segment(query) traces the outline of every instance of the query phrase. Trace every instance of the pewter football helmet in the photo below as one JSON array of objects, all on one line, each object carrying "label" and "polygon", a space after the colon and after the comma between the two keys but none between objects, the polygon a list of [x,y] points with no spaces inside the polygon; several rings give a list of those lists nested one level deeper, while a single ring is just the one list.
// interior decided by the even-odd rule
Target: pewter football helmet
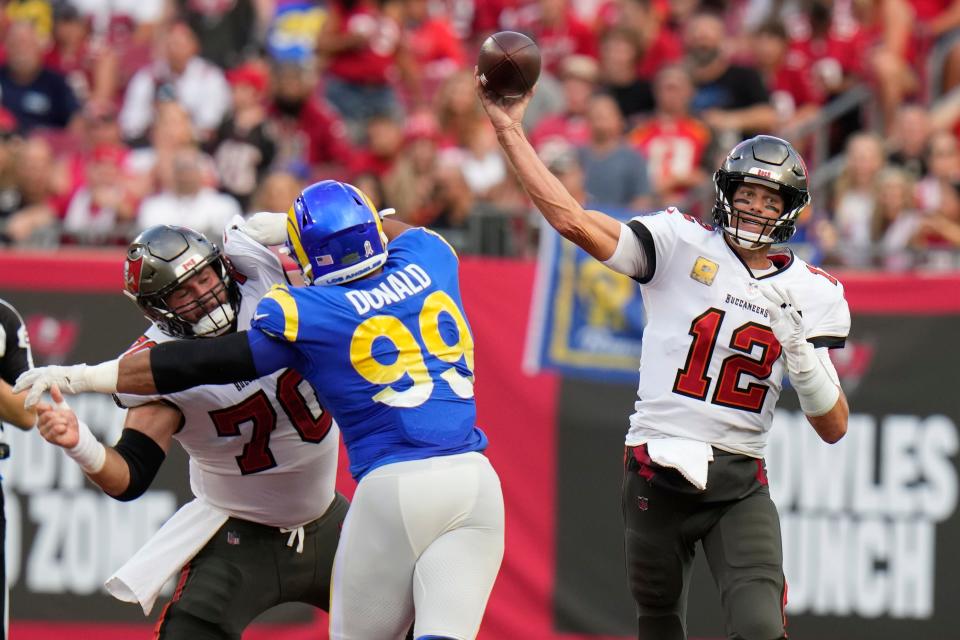
[{"label": "pewter football helmet", "polygon": [[[810,201],[806,166],[800,155],[787,141],[768,135],[760,135],[739,143],[728,155],[714,177],[716,189],[716,201],[713,211],[714,222],[736,243],[746,248],[755,249],[762,246],[786,242],[795,232],[796,221],[801,211]],[[775,220],[735,208],[733,204],[733,194],[741,183],[751,183],[773,188],[783,197],[784,205],[781,215]],[[752,223],[760,226],[759,231],[749,231],[740,227],[744,223]]]},{"label": "pewter football helmet", "polygon": [[[157,225],[147,229],[135,238],[128,248],[124,269],[124,291],[163,332],[173,337],[208,337],[224,334],[233,328],[239,305],[239,291],[231,275],[229,266],[218,247],[201,234],[188,228],[168,225]],[[209,264],[217,274],[221,282],[202,296],[175,308],[167,304],[167,297],[182,284],[199,273]],[[194,316],[196,309],[207,309],[211,299],[216,299],[218,303],[191,322],[184,315]]]}]

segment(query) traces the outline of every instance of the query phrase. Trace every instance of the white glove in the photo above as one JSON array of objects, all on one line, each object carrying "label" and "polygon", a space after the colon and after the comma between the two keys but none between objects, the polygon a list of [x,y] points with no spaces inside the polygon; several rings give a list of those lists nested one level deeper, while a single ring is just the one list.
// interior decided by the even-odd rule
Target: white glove
[{"label": "white glove", "polygon": [[768,310],[771,329],[781,346],[789,378],[798,395],[801,408],[806,415],[816,417],[828,413],[834,406],[839,398],[840,390],[816,355],[814,346],[806,340],[803,318],[790,291],[773,284],[761,288],[762,293],[769,301]]},{"label": "white glove", "polygon": [[47,366],[30,369],[19,376],[13,389],[16,394],[30,388],[23,405],[28,409],[35,406],[40,401],[42,394],[55,384],[65,393],[76,394],[90,391],[109,394],[116,393],[119,371],[119,360],[112,361],[90,366],[83,364],[68,366]]},{"label": "white glove", "polygon": [[761,288],[762,293],[770,302],[768,307],[771,329],[781,346],[785,358],[788,371],[793,372],[806,371],[813,367],[816,361],[813,345],[806,340],[802,315],[790,292],[774,284]]},{"label": "white glove", "polygon": [[257,242],[265,246],[283,245],[287,240],[287,214],[283,213],[269,212],[264,211],[255,213],[249,216],[244,223],[240,226],[240,230]]}]

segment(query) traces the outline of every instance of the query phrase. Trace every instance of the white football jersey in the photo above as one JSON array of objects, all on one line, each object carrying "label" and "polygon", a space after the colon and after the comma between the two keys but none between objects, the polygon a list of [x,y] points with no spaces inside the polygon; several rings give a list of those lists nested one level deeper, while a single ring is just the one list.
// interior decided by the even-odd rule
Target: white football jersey
[{"label": "white football jersey", "polygon": [[[277,527],[296,527],[320,517],[332,503],[339,449],[339,430],[328,412],[322,408],[312,387],[293,370],[286,369],[256,380],[226,385],[206,385],[163,396],[118,395],[119,401],[128,408],[160,399],[178,407],[185,421],[175,436],[189,455],[190,487],[196,496],[237,518]],[[272,252],[248,237],[236,227],[242,220],[236,217],[225,232],[224,252],[234,267],[242,298],[238,318],[238,329],[247,329],[260,298],[273,284],[286,282],[280,262]],[[152,325],[127,354],[173,339]]]},{"label": "white football jersey", "polygon": [[725,240],[722,233],[672,208],[658,214],[634,218],[628,225],[642,224],[652,236],[656,263],[650,279],[639,279],[647,321],[644,331],[638,394],[625,444],[636,446],[648,440],[668,436],[699,440],[732,452],[762,457],[786,368],[780,346],[769,327],[767,301],[759,288],[769,281],[790,291],[801,311],[808,340],[817,347],[842,348],[850,328],[850,315],[840,281],[788,252],[770,255],[778,270],[756,278]]}]

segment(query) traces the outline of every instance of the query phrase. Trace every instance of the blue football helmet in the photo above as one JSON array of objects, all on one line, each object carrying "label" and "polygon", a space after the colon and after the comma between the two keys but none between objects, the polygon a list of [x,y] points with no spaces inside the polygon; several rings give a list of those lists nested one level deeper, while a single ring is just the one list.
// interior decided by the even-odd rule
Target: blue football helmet
[{"label": "blue football helmet", "polygon": [[332,180],[326,180],[314,184],[301,191],[288,213],[287,230],[287,243],[290,254],[299,266],[306,283],[310,285],[331,285],[342,284],[364,276],[383,266],[387,258],[387,239],[383,232],[379,214],[367,195],[353,185]]}]

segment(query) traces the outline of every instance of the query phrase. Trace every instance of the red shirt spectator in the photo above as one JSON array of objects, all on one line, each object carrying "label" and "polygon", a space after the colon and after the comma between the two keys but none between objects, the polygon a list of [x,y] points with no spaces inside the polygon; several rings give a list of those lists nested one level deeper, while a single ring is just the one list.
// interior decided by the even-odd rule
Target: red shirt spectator
[{"label": "red shirt spectator", "polygon": [[368,141],[368,147],[355,155],[350,165],[351,175],[356,176],[364,174],[371,174],[381,179],[392,169],[402,149],[404,140],[404,133],[399,123],[393,118],[389,116],[378,116],[370,119],[367,124],[366,137]]},{"label": "red shirt spectator", "polygon": [[706,124],[691,115],[689,110],[694,91],[692,80],[685,68],[677,64],[663,68],[655,78],[654,89],[656,100],[656,110],[653,116],[629,133],[629,142],[644,155],[647,160],[650,179],[662,203],[668,203],[682,197],[689,188],[706,180],[708,175],[704,168],[709,164],[708,150],[712,141],[712,134]]},{"label": "red shirt spectator", "polygon": [[[92,98],[99,101],[109,101],[115,99],[114,55],[108,48],[92,46],[90,35],[89,21],[83,18],[73,4],[61,3],[56,6],[54,13],[53,41],[44,58],[44,65],[61,73],[82,103]],[[101,86],[94,86],[98,81]]]},{"label": "red shirt spectator", "polygon": [[647,158],[651,180],[658,191],[672,191],[665,185],[673,185],[682,181],[687,181],[694,175],[704,162],[704,155],[711,141],[711,135],[708,127],[692,116],[682,116],[675,119],[653,118],[638,126],[629,136],[630,143]]},{"label": "red shirt spectator", "polygon": [[679,60],[683,55],[683,47],[682,42],[676,34],[662,25],[647,48],[640,55],[637,68],[639,78],[652,79],[661,68],[667,64]]},{"label": "red shirt spectator", "polygon": [[419,82],[419,97],[425,101],[430,100],[443,80],[457,70],[465,67],[465,55],[461,41],[449,19],[444,16],[430,16],[427,0],[408,0],[406,7],[405,39]]},{"label": "red shirt spectator", "polygon": [[351,148],[347,138],[345,126],[331,107],[315,94],[316,82],[311,68],[293,62],[280,65],[274,72],[274,95],[269,107],[270,117],[276,129],[275,139],[279,142],[275,164],[282,167],[292,164],[332,164],[347,165],[351,156]]},{"label": "red shirt spectator", "polygon": [[429,69],[433,66],[444,65],[449,69],[462,67],[466,62],[462,44],[450,20],[445,17],[429,15],[426,0],[410,0],[407,5],[407,14],[406,37],[414,60],[423,68],[425,75],[437,75]]},{"label": "red shirt spectator", "polygon": [[824,98],[823,92],[816,92],[811,77],[809,60],[800,50],[790,50],[788,36],[784,25],[778,21],[772,21],[760,26],[749,42],[750,49],[754,52],[753,61],[767,83],[771,96],[771,101],[775,108],[781,125],[786,126],[796,119],[809,117]]},{"label": "red shirt spectator", "polygon": [[919,22],[928,22],[945,12],[950,6],[954,4],[954,0],[910,0],[909,4],[912,5],[916,18]]},{"label": "red shirt spectator", "polygon": [[285,113],[275,102],[271,109],[273,120],[277,127],[280,146],[278,157],[288,160],[305,161],[311,165],[326,164],[339,164],[348,162],[351,156],[351,150],[344,125],[335,113],[316,97],[309,97],[296,114]]},{"label": "red shirt spectator", "polygon": [[531,143],[539,150],[550,141],[558,138],[573,146],[581,146],[587,144],[590,138],[590,131],[586,116],[587,106],[591,95],[596,91],[599,72],[596,62],[591,58],[583,56],[570,56],[561,64],[560,75],[564,97],[565,107],[564,112],[547,115],[539,122],[531,134]]},{"label": "red shirt spectator", "polygon": [[601,7],[598,20],[604,31],[614,28],[626,29],[633,33],[637,49],[637,78],[651,80],[661,68],[678,60],[683,56],[683,43],[678,34],[667,24],[666,19],[669,9],[669,4],[658,0],[621,0],[616,3],[609,3]]},{"label": "red shirt spectator", "polygon": [[[333,5],[329,17],[332,33],[352,43],[332,53],[328,70],[333,75],[347,82],[362,85],[382,85],[388,83],[400,42],[401,29],[394,19],[383,14],[374,3],[364,0],[357,2],[346,2],[342,0]],[[321,38],[321,49],[325,38]]]},{"label": "red shirt spectator", "polygon": [[504,28],[530,33],[540,48],[543,68],[551,73],[556,73],[562,61],[568,56],[576,54],[597,58],[597,47],[596,36],[588,25],[578,19],[568,6],[566,0],[540,0],[535,4],[531,4],[518,10],[505,12],[502,18]]}]

